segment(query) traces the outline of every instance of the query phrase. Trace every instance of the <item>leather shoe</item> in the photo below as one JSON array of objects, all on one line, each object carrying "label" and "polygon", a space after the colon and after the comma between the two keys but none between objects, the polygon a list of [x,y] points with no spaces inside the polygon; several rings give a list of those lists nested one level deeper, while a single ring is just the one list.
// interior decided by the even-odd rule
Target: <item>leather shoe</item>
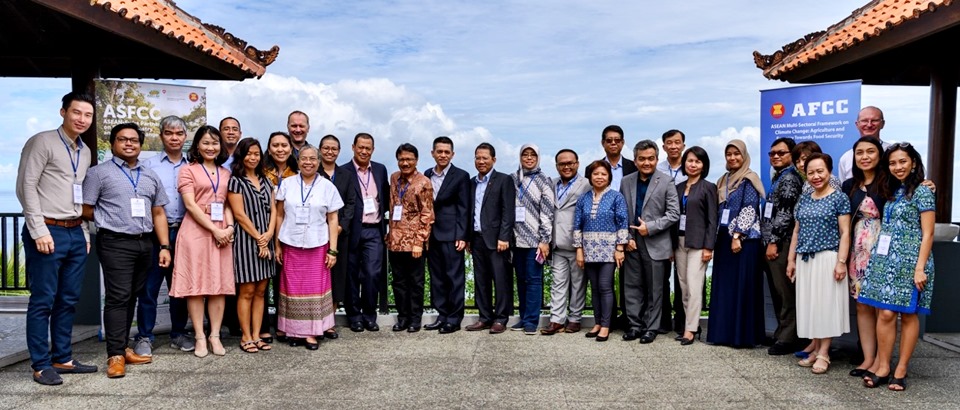
[{"label": "leather shoe", "polygon": [[124,356],[118,355],[109,358],[108,363],[107,374],[108,378],[120,378],[125,376],[125,360]]},{"label": "leather shoe", "polygon": [[330,328],[324,332],[323,337],[332,340],[337,339],[341,336],[340,335],[336,329],[337,328]]},{"label": "leather shoe", "polygon": [[657,332],[656,331],[648,330],[641,336],[639,342],[642,344],[647,344],[651,343],[655,340],[657,336]]},{"label": "leather shoe", "polygon": [[430,331],[439,330],[446,324],[438,320],[430,324],[424,325],[422,329]]},{"label": "leather shoe", "polygon": [[478,321],[473,324],[466,327],[465,330],[468,331],[480,331],[488,329],[490,329],[491,326],[481,321]]},{"label": "leather shoe", "polygon": [[789,354],[794,352],[794,347],[790,344],[785,343],[778,341],[769,347],[767,351],[768,355],[776,356],[785,355]]},{"label": "leather shoe", "polygon": [[497,334],[502,333],[506,330],[506,326],[504,324],[499,322],[495,322],[490,328],[489,333],[493,334]]},{"label": "leather shoe", "polygon": [[291,347],[299,347],[304,345],[304,339],[300,338],[288,337],[288,345]]},{"label": "leather shoe", "polygon": [[138,355],[130,348],[125,349],[124,359],[127,364],[135,365],[140,364],[147,364],[152,363],[152,357],[148,356],[144,356]]},{"label": "leather shoe", "polygon": [[375,332],[381,330],[376,322],[367,322],[364,324],[364,328],[368,331],[370,331]]},{"label": "leather shoe", "polygon": [[364,327],[362,323],[358,321],[359,322],[354,322],[350,324],[350,330],[354,332],[362,332],[364,331]]},{"label": "leather shoe", "polygon": [[53,368],[49,368],[39,371],[35,371],[33,375],[33,380],[38,383],[44,385],[60,385],[64,382],[62,378]]},{"label": "leather shoe", "polygon": [[442,325],[442,326],[439,330],[440,335],[441,334],[447,334],[452,333],[457,331],[461,328],[459,325],[455,325],[447,323],[446,323]]},{"label": "leather shoe", "polygon": [[543,335],[553,335],[557,333],[562,333],[564,330],[564,326],[558,323],[550,322],[547,327],[540,329],[540,333]]},{"label": "leather shoe", "polygon": [[639,337],[638,331],[634,329],[628,329],[622,336],[622,340],[627,341],[632,341],[638,339]]},{"label": "leather shoe", "polygon": [[69,364],[53,364],[53,368],[56,373],[61,374],[95,373],[99,368],[95,365],[82,364],[75,359]]},{"label": "leather shoe", "polygon": [[409,327],[409,323],[408,320],[404,319],[400,319],[392,326],[392,331],[396,332],[405,330]]},{"label": "leather shoe", "polygon": [[317,341],[313,343],[309,342],[304,339],[304,344],[306,349],[309,350],[314,351],[319,349],[320,343],[319,338],[317,338]]},{"label": "leather shoe", "polygon": [[564,330],[565,333],[576,333],[580,331],[581,330],[581,326],[579,322],[568,322]]},{"label": "leather shoe", "polygon": [[407,332],[411,333],[415,333],[420,331],[422,326],[420,323],[412,323],[406,328]]}]

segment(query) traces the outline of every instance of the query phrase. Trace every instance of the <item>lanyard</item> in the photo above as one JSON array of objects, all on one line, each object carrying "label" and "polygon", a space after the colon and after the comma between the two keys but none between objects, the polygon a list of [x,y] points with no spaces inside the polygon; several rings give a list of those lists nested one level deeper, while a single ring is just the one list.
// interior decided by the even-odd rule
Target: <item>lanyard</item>
[{"label": "lanyard", "polygon": [[72,167],[74,174],[74,179],[76,182],[77,176],[77,172],[80,160],[80,145],[78,145],[78,148],[75,154],[76,159],[74,159],[74,155],[71,155],[71,150],[67,144],[66,140],[60,132],[58,127],[57,132],[67,152],[71,162]]},{"label": "lanyard", "polygon": [[137,168],[137,177],[135,181],[132,177],[132,169],[130,174],[123,170],[120,164],[119,165],[116,161],[112,161],[117,167],[127,178],[133,186],[135,195],[137,195],[137,189],[139,182],[142,170],[141,166]]},{"label": "lanyard", "polygon": [[688,195],[684,195],[682,199],[682,207],[683,205],[682,212],[680,213],[685,214],[686,212],[686,211]]},{"label": "lanyard", "polygon": [[524,189],[522,182],[522,175],[520,181],[518,181],[518,188],[521,188],[518,192],[518,200],[522,200],[526,191],[527,192],[530,186],[539,172],[528,175],[531,177]]},{"label": "lanyard", "polygon": [[367,171],[366,172],[366,182],[360,179],[360,176],[359,174],[360,172],[358,168],[357,177],[359,182],[362,186],[364,195],[366,195],[369,189],[370,180],[372,171],[371,167],[368,167]]},{"label": "lanyard", "polygon": [[729,184],[730,186],[729,175],[728,178],[725,182],[724,184],[725,192],[725,196],[724,209],[729,209],[729,203],[730,199],[729,192]]},{"label": "lanyard", "polygon": [[[897,195],[893,203],[889,205],[890,211],[893,211],[899,201],[905,196],[905,192],[903,192],[903,188],[899,188],[898,191],[899,195]],[[886,212],[885,210],[884,214],[885,220],[885,224],[889,223],[890,221],[890,214],[893,212]]]},{"label": "lanyard", "polygon": [[304,196],[304,194],[303,187],[304,189],[303,180],[301,176],[300,181],[301,193],[302,205],[306,205],[306,200],[309,199],[311,193],[316,183],[316,179],[310,184],[310,188]]},{"label": "lanyard", "polygon": [[[681,168],[679,167],[675,170],[677,171],[670,170],[673,175],[672,176],[674,180],[676,179],[681,170]],[[669,166],[668,164],[668,168],[669,170]],[[681,166],[682,168],[682,165]]]},{"label": "lanyard", "polygon": [[579,175],[575,175],[562,190],[560,188],[562,187],[562,183],[559,183],[557,189],[557,193],[558,203],[562,200],[565,195],[569,190],[572,186],[572,185],[576,180],[578,176]]},{"label": "lanyard", "polygon": [[214,183],[213,178],[206,172],[206,168],[201,164],[201,167],[205,168],[204,169],[204,173],[208,178],[210,181],[215,195],[216,195],[219,187],[220,182],[219,175],[219,166],[216,167],[216,173],[217,179],[216,183]]},{"label": "lanyard", "polygon": [[410,185],[410,182],[408,181],[402,190],[399,190],[399,199],[402,204],[402,200],[406,192]]}]

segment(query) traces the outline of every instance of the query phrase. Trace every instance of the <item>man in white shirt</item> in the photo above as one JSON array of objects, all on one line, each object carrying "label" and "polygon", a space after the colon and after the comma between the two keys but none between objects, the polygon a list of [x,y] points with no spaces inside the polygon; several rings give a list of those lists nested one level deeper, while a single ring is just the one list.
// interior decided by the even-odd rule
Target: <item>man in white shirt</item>
[{"label": "man in white shirt", "polygon": [[[858,115],[856,125],[861,137],[871,137],[880,140],[882,146],[885,150],[891,145],[881,140],[880,133],[885,124],[882,111],[878,108],[873,106],[868,106],[861,109]],[[853,150],[851,147],[841,156],[838,167],[838,175],[841,182],[845,181],[853,176],[852,172],[853,168]]]}]

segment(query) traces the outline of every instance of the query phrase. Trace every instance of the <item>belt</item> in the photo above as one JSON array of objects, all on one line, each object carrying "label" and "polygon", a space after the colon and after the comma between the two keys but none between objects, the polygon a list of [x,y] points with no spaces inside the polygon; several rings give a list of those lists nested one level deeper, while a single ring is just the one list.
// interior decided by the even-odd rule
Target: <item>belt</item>
[{"label": "belt", "polygon": [[367,228],[380,228],[382,224],[378,223],[362,223],[362,227]]},{"label": "belt", "polygon": [[63,220],[59,220],[50,218],[44,218],[44,222],[46,225],[62,227],[69,228],[73,228],[79,226],[84,222],[79,218]]},{"label": "belt", "polygon": [[172,222],[174,223],[169,223],[168,226],[169,229],[175,229],[180,227],[181,223],[182,222]]},{"label": "belt", "polygon": [[146,239],[150,238],[153,234],[153,232],[150,232],[138,234],[129,234],[117,232],[106,229],[100,228],[97,232],[102,235],[107,235],[127,239]]}]

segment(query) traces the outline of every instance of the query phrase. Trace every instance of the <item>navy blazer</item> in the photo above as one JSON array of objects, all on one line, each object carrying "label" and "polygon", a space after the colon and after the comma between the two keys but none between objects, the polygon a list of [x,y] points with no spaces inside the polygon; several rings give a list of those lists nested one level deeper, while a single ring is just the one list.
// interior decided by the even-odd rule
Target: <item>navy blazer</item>
[{"label": "navy blazer", "polygon": [[[350,225],[350,247],[355,248],[359,242],[359,233],[362,227],[363,205],[363,201],[362,186],[358,179],[358,174],[352,160],[338,167],[338,172],[341,176],[336,177],[339,181],[340,177],[353,179],[357,183],[353,184],[356,196],[352,221]],[[378,191],[379,203],[379,213],[381,220],[379,227],[381,235],[385,235],[387,221],[385,214],[389,208],[390,194],[389,181],[386,169],[384,165],[373,161],[369,162],[373,173],[371,183],[376,183]]]},{"label": "navy blazer", "polygon": [[[489,176],[489,181],[482,202],[481,209],[475,209],[476,185],[477,187],[476,177],[472,178],[468,184],[470,188],[469,202],[471,210],[469,214],[468,228],[472,235],[480,235],[485,245],[490,249],[497,249],[497,241],[505,241],[512,245],[514,236],[516,189],[512,179],[509,175],[493,170]],[[474,215],[479,211],[482,232],[474,232]]]},{"label": "navy blazer", "polygon": [[351,225],[354,218],[355,209],[357,198],[357,194],[355,186],[359,184],[356,178],[351,176],[356,175],[355,173],[351,175],[345,174],[337,167],[332,178],[321,167],[320,173],[334,184],[344,204],[344,205],[338,212],[338,221],[342,230],[341,234],[348,234],[353,231]]},{"label": "navy blazer", "polygon": [[[451,163],[448,167],[440,189],[436,193],[433,206],[435,220],[431,232],[431,237],[435,240],[443,242],[451,242],[459,240],[466,241],[471,223],[469,209],[471,201],[469,188],[470,178],[467,172],[456,167]],[[434,168],[432,167],[423,173],[428,179],[434,175]]]},{"label": "navy blazer", "polygon": [[[713,250],[716,242],[718,226],[718,190],[715,184],[701,178],[695,184],[690,187],[690,192],[687,198],[685,212],[683,205],[683,197],[688,182],[682,182],[676,185],[677,194],[681,202],[681,212],[686,215],[684,246],[689,249],[706,249]],[[675,250],[678,245],[679,235],[679,223],[672,228],[672,234]]]}]

